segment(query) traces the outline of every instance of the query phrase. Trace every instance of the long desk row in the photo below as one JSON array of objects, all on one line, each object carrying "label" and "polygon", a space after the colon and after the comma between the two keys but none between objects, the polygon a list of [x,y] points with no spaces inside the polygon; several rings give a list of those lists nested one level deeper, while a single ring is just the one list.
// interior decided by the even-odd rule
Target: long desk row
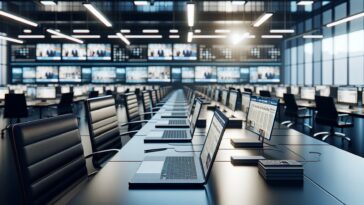
[{"label": "long desk row", "polygon": [[[272,140],[265,144],[263,149],[235,148],[230,144],[230,138],[243,138],[250,134],[244,129],[230,129],[226,130],[208,181],[203,190],[189,190],[147,189],[137,190],[129,189],[128,184],[145,156],[157,156],[176,155],[181,156],[193,153],[199,155],[205,139],[205,133],[209,126],[214,111],[207,110],[205,105],[200,117],[207,119],[206,128],[197,128],[192,143],[144,143],[144,139],[155,126],[156,122],[161,119],[161,113],[165,112],[164,106],[159,111],[100,171],[70,203],[71,204],[170,204],[283,204],[362,204],[364,197],[361,192],[361,187],[364,183],[362,175],[364,171],[364,161],[359,157],[346,152],[320,141],[291,129],[276,124],[273,131]],[[233,166],[229,159],[235,155],[262,155],[269,159],[292,159],[304,163],[304,180],[302,185],[269,184],[259,175],[257,166]],[[164,151],[145,153],[144,149],[167,148]]]}]

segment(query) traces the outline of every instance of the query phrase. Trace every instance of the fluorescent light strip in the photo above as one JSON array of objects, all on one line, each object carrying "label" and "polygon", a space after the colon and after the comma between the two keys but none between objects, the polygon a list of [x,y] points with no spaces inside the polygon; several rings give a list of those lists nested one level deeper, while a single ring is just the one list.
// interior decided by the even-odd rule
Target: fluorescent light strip
[{"label": "fluorescent light strip", "polygon": [[358,18],[364,17],[364,12],[360,13],[350,16],[334,22],[327,24],[326,27],[331,27],[344,23],[351,21]]},{"label": "fluorescent light strip", "polygon": [[270,18],[273,14],[274,13],[266,13],[262,14],[254,23],[253,26],[255,27],[259,27],[261,25]]},{"label": "fluorescent light strip", "polygon": [[150,5],[149,1],[143,0],[135,0],[134,3],[136,6],[145,6]]},{"label": "fluorescent light strip", "polygon": [[270,39],[268,38],[274,39],[278,39],[283,38],[283,35],[262,35],[261,38]]},{"label": "fluorescent light strip", "polygon": [[180,38],[180,35],[169,35],[169,38],[172,39],[176,39]]},{"label": "fluorescent light strip", "polygon": [[52,0],[41,0],[40,3],[46,6],[53,6],[58,4],[54,1]]},{"label": "fluorescent light strip", "polygon": [[160,31],[157,29],[143,29],[142,32],[145,33],[157,33]]},{"label": "fluorescent light strip", "polygon": [[169,32],[172,33],[178,33],[178,30],[176,29],[170,29]]},{"label": "fluorescent light strip", "polygon": [[24,41],[9,37],[3,36],[0,35],[0,39],[3,40],[12,42],[22,44],[24,43]]},{"label": "fluorescent light strip", "polygon": [[39,25],[36,23],[21,17],[14,15],[4,11],[0,10],[0,15],[7,17],[19,22],[35,27],[36,27]]},{"label": "fluorescent light strip", "polygon": [[116,34],[125,44],[130,45],[130,42],[124,35],[120,33],[116,33]]},{"label": "fluorescent light strip", "polygon": [[101,12],[98,11],[92,4],[88,3],[85,3],[83,4],[85,8],[86,8],[96,17],[106,26],[108,27],[112,27],[112,25]]},{"label": "fluorescent light strip", "polygon": [[195,10],[195,4],[193,3],[187,3],[187,15],[188,25],[189,27],[193,27],[194,26]]},{"label": "fluorescent light strip", "polygon": [[32,30],[28,29],[24,29],[23,32],[26,33],[32,33]]},{"label": "fluorescent light strip", "polygon": [[[86,39],[98,39],[102,37],[99,35],[70,35],[75,38]],[[59,36],[55,35],[52,35],[51,38],[56,39],[63,39],[64,37]]]},{"label": "fluorescent light strip", "polygon": [[232,5],[239,6],[245,5],[246,1],[240,1],[236,0],[236,1],[233,0],[231,3]]},{"label": "fluorescent light strip", "polygon": [[[125,35],[126,38],[131,39],[153,39],[162,38],[162,35]],[[111,39],[114,38],[119,38],[118,36],[114,35],[108,35],[107,37]]]},{"label": "fluorescent light strip", "polygon": [[302,1],[298,1],[297,4],[297,5],[304,6],[311,5],[315,2],[314,1],[306,0],[300,0]]},{"label": "fluorescent light strip", "polygon": [[193,35],[193,38],[198,39],[220,39],[225,38],[228,36],[224,35]]},{"label": "fluorescent light strip", "polygon": [[45,37],[45,35],[18,35],[18,38],[23,39],[44,39]]},{"label": "fluorescent light strip", "polygon": [[303,35],[303,38],[308,39],[322,39],[323,37],[323,35]]},{"label": "fluorescent light strip", "polygon": [[196,29],[195,28],[194,33],[201,33],[201,30],[200,29]]},{"label": "fluorescent light strip", "polygon": [[216,28],[215,33],[229,33],[232,31],[225,29],[217,29]]},{"label": "fluorescent light strip", "polygon": [[128,29],[121,29],[120,32],[123,33],[129,33],[132,32]]},{"label": "fluorescent light strip", "polygon": [[73,33],[90,33],[90,30],[88,29],[75,29],[74,28]]},{"label": "fluorescent light strip", "polygon": [[59,32],[51,29],[47,29],[46,31],[54,35],[62,37],[75,42],[81,44],[85,43],[81,40],[65,34]]},{"label": "fluorescent light strip", "polygon": [[270,33],[293,33],[296,31],[292,29],[272,29],[271,28]]},{"label": "fluorescent light strip", "polygon": [[187,37],[187,42],[190,42],[188,43],[192,42],[193,36],[193,32],[191,31],[189,31]]}]

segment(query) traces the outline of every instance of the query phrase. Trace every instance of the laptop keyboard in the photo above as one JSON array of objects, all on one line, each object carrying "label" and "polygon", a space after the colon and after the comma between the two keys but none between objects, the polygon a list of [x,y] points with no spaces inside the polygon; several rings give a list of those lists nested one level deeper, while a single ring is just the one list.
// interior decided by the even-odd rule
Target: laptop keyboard
[{"label": "laptop keyboard", "polygon": [[162,138],[177,139],[183,139],[187,138],[187,134],[185,130],[165,130],[163,133]]},{"label": "laptop keyboard", "polygon": [[197,177],[196,169],[194,161],[194,157],[191,157],[185,156],[183,157],[166,157],[162,170],[161,177],[161,179],[196,179]]},{"label": "laptop keyboard", "polygon": [[172,116],[184,116],[185,114],[184,113],[180,113],[176,112],[177,113],[173,113],[169,114]]},{"label": "laptop keyboard", "polygon": [[186,120],[169,120],[168,124],[171,125],[185,125],[186,124]]}]

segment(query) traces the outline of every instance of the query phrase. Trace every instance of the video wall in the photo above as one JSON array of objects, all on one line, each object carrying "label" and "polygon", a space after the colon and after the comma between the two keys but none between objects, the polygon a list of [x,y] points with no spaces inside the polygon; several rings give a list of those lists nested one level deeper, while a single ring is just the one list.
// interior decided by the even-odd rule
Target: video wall
[{"label": "video wall", "polygon": [[280,66],[274,66],[243,67],[233,66],[206,66],[184,67],[155,66],[106,67],[92,67],[70,66],[37,66],[35,67],[13,67],[11,71],[12,75],[12,83],[16,84],[49,83],[168,83],[172,82],[191,83],[280,83]]}]

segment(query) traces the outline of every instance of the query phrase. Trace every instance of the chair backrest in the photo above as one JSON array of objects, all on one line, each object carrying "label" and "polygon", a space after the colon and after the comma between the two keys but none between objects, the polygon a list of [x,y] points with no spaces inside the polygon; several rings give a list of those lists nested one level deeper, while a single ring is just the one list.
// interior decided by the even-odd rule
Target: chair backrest
[{"label": "chair backrest", "polygon": [[[142,94],[142,100],[144,112],[152,112],[151,102],[150,93],[149,91],[143,91]],[[152,114],[148,115],[144,115],[144,116],[146,119],[150,119],[152,115]]]},{"label": "chair backrest", "polygon": [[315,100],[317,112],[316,115],[315,120],[318,124],[329,125],[327,126],[332,126],[337,124],[338,117],[338,113],[336,109],[334,99],[331,97],[319,96],[315,96]]},{"label": "chair backrest", "polygon": [[[115,105],[115,99],[111,96],[104,96],[85,100],[85,103],[87,119],[92,150],[94,152],[109,149],[120,149],[122,145],[121,143],[117,113]],[[114,154],[106,154],[104,155],[97,155],[97,157],[93,157],[93,162],[95,166],[99,166]]]},{"label": "chair backrest", "polygon": [[73,93],[65,93],[61,95],[61,98],[59,104],[57,106],[57,114],[60,115],[66,114],[73,113],[72,105],[73,101]]},{"label": "chair backrest", "polygon": [[288,116],[293,116],[291,117],[297,116],[298,112],[298,107],[295,98],[296,97],[292,94],[288,94],[286,92],[283,96],[283,97],[285,104],[285,114]]},{"label": "chair backrest", "polygon": [[94,98],[99,96],[99,92],[97,91],[90,91],[89,94],[89,98]]},{"label": "chair backrest", "polygon": [[28,117],[28,113],[25,95],[23,94],[16,94],[10,93],[12,94],[7,94],[5,95],[4,112],[4,118],[19,118]]},{"label": "chair backrest", "polygon": [[54,201],[82,181],[87,178],[87,170],[80,136],[78,128],[78,122],[74,115],[69,114],[60,116],[23,123],[13,125],[10,134],[15,160],[22,192],[24,200],[23,204],[45,204]]},{"label": "chair backrest", "polygon": [[[128,122],[138,121],[142,120],[141,119],[139,111],[139,107],[137,97],[137,95],[133,93],[129,93],[124,95],[124,99],[126,114]],[[128,131],[137,130],[141,128],[141,124],[132,124],[128,126]]]},{"label": "chair backrest", "polygon": [[149,91],[151,92],[151,98],[152,106],[155,107],[156,107],[158,102],[157,99],[156,91],[154,90]]},{"label": "chair backrest", "polygon": [[106,92],[106,95],[113,95],[114,94],[112,90],[106,90],[105,94]]},{"label": "chair backrest", "polygon": [[271,97],[271,95],[270,91],[264,90],[260,90],[259,92],[260,96],[265,97]]}]

